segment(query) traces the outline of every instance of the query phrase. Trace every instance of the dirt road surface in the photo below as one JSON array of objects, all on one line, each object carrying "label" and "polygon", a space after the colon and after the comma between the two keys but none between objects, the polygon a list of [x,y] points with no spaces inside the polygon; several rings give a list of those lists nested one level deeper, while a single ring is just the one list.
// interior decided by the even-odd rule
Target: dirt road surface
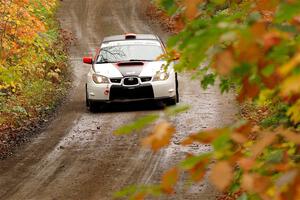
[{"label": "dirt road surface", "polygon": [[[192,131],[208,128],[225,126],[235,118],[236,108],[233,94],[222,96],[217,88],[213,87],[206,91],[201,90],[198,82],[191,82],[186,75],[180,75],[180,90],[181,102],[191,104],[194,108],[172,119],[177,128],[177,133],[170,147],[155,154],[139,146],[141,138],[147,134],[147,129],[142,133],[119,137],[113,135],[112,131],[118,127],[148,113],[161,112],[159,106],[152,106],[148,104],[126,104],[109,106],[103,113],[91,114],[84,106],[84,87],[85,75],[89,68],[81,63],[81,56],[91,54],[98,45],[104,36],[129,32],[158,34],[165,40],[169,35],[164,33],[158,24],[149,21],[145,14],[148,0],[63,0],[58,15],[64,29],[72,31],[78,41],[72,46],[70,62],[74,75],[73,88],[64,107],[60,109],[58,116],[47,129],[29,143],[20,147],[14,155],[7,159],[0,161],[0,200],[110,200],[114,192],[125,186],[132,184],[149,184],[158,183],[161,175],[167,168],[173,165],[187,152],[203,152],[211,150],[209,146],[200,145],[182,148],[177,145],[180,139]],[[183,183],[179,185],[177,194],[172,197],[163,197],[159,199],[201,199],[205,200],[216,199],[217,193],[207,180],[188,189]]]}]

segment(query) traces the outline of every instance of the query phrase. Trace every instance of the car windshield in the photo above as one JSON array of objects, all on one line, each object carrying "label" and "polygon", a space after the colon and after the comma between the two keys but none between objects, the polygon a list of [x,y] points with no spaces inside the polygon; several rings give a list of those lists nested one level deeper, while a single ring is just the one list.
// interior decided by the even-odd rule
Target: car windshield
[{"label": "car windshield", "polygon": [[153,61],[157,60],[158,57],[163,54],[163,50],[160,46],[156,45],[126,44],[128,45],[122,45],[105,47],[101,49],[100,53],[97,60],[97,63],[110,63],[126,61]]}]

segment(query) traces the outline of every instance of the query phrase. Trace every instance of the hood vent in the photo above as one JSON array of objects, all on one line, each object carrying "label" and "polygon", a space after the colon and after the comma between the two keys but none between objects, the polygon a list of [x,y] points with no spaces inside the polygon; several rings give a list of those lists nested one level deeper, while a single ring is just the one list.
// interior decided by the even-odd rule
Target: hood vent
[{"label": "hood vent", "polygon": [[144,64],[145,63],[138,61],[134,61],[136,62],[121,62],[116,65],[120,66],[143,66]]}]

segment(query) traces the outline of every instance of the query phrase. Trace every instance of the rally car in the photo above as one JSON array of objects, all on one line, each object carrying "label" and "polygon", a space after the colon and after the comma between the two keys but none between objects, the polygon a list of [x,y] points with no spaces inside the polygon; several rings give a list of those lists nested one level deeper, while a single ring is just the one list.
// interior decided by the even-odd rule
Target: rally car
[{"label": "rally car", "polygon": [[158,58],[166,53],[165,46],[162,41],[158,36],[150,34],[130,34],[118,35],[105,37],[95,57],[84,57],[83,62],[92,66],[87,76],[86,91],[86,104],[91,111],[95,111],[100,104],[115,102],[122,102],[146,100],[154,100],[161,101],[169,105],[174,105],[179,101],[177,76],[173,67],[174,63],[167,64],[167,62]]}]

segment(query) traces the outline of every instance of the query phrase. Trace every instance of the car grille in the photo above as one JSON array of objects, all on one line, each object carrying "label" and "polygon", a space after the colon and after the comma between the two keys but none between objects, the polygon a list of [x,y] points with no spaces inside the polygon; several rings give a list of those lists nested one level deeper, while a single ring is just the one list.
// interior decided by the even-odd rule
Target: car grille
[{"label": "car grille", "polygon": [[110,100],[117,100],[136,99],[152,99],[154,98],[154,94],[153,89],[151,84],[144,84],[142,85],[129,87],[125,87],[120,85],[112,85],[110,91]]},{"label": "car grille", "polygon": [[113,83],[121,83],[121,80],[123,79],[119,78],[112,78],[109,80]]},{"label": "car grille", "polygon": [[134,77],[126,77],[125,79],[124,77],[123,84],[129,86],[134,85],[138,85],[139,83],[139,82],[138,78]]},{"label": "car grille", "polygon": [[151,81],[152,77],[141,77],[141,81],[144,82],[146,82]]}]

